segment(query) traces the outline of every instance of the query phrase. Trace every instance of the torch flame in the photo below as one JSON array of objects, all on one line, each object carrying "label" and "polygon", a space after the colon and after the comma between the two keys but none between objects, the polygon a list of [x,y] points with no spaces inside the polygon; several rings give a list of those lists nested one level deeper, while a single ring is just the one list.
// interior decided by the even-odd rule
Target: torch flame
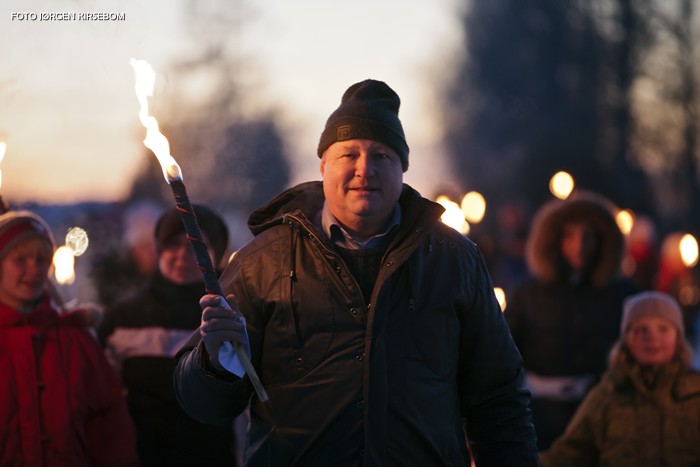
[{"label": "torch flame", "polygon": [[499,304],[502,312],[504,312],[506,308],[507,305],[506,296],[504,289],[500,287],[494,287],[494,293]]},{"label": "torch flame", "polygon": [[[4,157],[6,150],[6,143],[4,142],[0,142],[0,163],[1,163]],[[2,185],[2,173],[0,169],[0,188]]]},{"label": "torch flame", "polygon": [[552,194],[558,198],[563,200],[567,199],[575,187],[575,183],[573,177],[568,172],[562,171],[558,171],[550,180],[549,188]]},{"label": "torch flame", "polygon": [[619,210],[615,216],[617,225],[621,231],[625,236],[629,236],[634,226],[635,220],[634,212],[628,209]]},{"label": "torch flame", "polygon": [[464,235],[468,235],[470,231],[470,225],[466,220],[463,212],[458,204],[447,197],[448,196],[441,195],[435,200],[445,208],[445,212],[441,215],[441,221],[447,225],[457,230]]},{"label": "torch flame", "polygon": [[486,209],[486,202],[482,194],[475,191],[470,191],[463,198],[460,205],[461,208],[467,221],[476,224],[482,221],[484,217]]},{"label": "torch flame", "polygon": [[71,284],[75,280],[74,263],[75,261],[73,252],[68,246],[60,246],[55,252],[53,258],[53,264],[55,268],[55,276],[58,283],[62,285],[67,284]]},{"label": "torch flame", "polygon": [[682,261],[685,266],[689,268],[694,267],[698,263],[699,251],[698,243],[694,236],[690,234],[684,234],[679,243],[679,249]]},{"label": "torch flame", "polygon": [[80,256],[86,251],[89,244],[89,238],[87,232],[83,229],[79,227],[73,227],[67,232],[65,239],[65,245],[71,250],[72,254],[76,257]]},{"label": "torch flame", "polygon": [[143,142],[146,147],[152,150],[158,159],[163,171],[164,176],[167,182],[183,179],[181,170],[178,164],[170,153],[169,143],[166,137],[160,132],[158,123],[154,116],[149,115],[148,97],[152,96],[155,82],[155,72],[149,63],[144,60],[139,60],[131,58],[130,63],[135,72],[135,90],[140,107],[139,114],[139,119],[147,131],[146,137]]}]

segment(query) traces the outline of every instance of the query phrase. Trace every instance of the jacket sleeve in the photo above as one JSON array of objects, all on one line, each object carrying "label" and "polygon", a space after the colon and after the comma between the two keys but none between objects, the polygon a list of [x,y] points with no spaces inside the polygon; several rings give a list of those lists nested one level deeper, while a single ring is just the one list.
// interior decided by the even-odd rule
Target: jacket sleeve
[{"label": "jacket sleeve", "polygon": [[209,358],[204,343],[200,340],[194,348],[182,350],[173,375],[173,382],[177,398],[180,405],[187,414],[203,423],[218,425],[228,425],[246,409],[251,394],[246,380],[227,373],[225,375],[217,373],[207,364]]},{"label": "jacket sleeve", "polygon": [[105,357],[96,339],[85,330],[79,330],[71,333],[69,338],[82,347],[83,359],[86,363],[84,377],[86,391],[85,414],[83,430],[87,452],[90,459],[90,465],[98,467],[121,467],[138,465],[136,446],[136,432],[125,402],[117,376]]},{"label": "jacket sleeve", "polygon": [[[188,415],[201,422],[217,425],[230,425],[247,407],[254,390],[247,376],[240,378],[226,371],[217,371],[210,365],[210,358],[197,330],[192,337],[176,355],[177,362],[173,377],[174,387],[179,404]],[[248,334],[252,344],[255,340],[254,324],[250,313],[246,314],[243,310],[252,308],[242,285],[234,291],[234,282],[240,281],[238,255],[233,259],[219,278],[224,295],[235,293],[240,308],[247,319]],[[258,350],[253,346],[252,351],[254,358]]]},{"label": "jacket sleeve", "polygon": [[603,383],[598,383],[588,394],[577,410],[563,434],[546,450],[541,453],[541,466],[546,467],[570,467],[598,465],[600,457],[599,443],[596,437],[595,420],[600,418],[607,397],[603,387]]},{"label": "jacket sleeve", "polygon": [[477,466],[521,467],[538,465],[538,457],[535,432],[529,407],[530,394],[523,384],[524,372],[522,359],[514,343],[498,303],[493,292],[493,286],[481,253],[472,257],[474,263],[467,277],[471,277],[472,296],[464,306],[462,322],[459,381],[462,398],[462,413],[466,422],[466,430],[473,456]]}]

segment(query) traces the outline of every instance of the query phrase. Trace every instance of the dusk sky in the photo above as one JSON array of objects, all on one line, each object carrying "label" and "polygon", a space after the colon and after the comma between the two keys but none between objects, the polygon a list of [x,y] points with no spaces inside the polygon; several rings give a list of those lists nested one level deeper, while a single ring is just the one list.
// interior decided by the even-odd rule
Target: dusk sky
[{"label": "dusk sky", "polygon": [[[91,200],[104,201],[123,199],[144,155],[141,142],[145,134],[138,120],[138,105],[134,92],[134,76],[128,60],[133,57],[149,61],[163,82],[168,83],[167,68],[182,52],[192,47],[193,38],[184,32],[188,19],[184,0],[162,1],[85,1],[75,0],[39,1],[11,0],[1,3],[0,22],[0,138],[8,147],[2,164],[2,196],[10,202],[38,201],[58,203]],[[402,98],[401,116],[411,148],[411,167],[404,180],[428,194],[448,170],[441,154],[439,125],[434,100],[460,40],[457,0],[408,0],[339,2],[319,0],[248,0],[246,8],[252,11],[251,21],[233,33],[242,51],[255,58],[262,91],[255,101],[283,110],[283,135],[290,147],[293,183],[319,177],[315,146],[328,114],[338,106],[343,91],[353,83],[369,77],[386,81]],[[88,19],[87,13],[112,13],[117,19]],[[154,99],[168,100],[168,88],[163,84]]]}]

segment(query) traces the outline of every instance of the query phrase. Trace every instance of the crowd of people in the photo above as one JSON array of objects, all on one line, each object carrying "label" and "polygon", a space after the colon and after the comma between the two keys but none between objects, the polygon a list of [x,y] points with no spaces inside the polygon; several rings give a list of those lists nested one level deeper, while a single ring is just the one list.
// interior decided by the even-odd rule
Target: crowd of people
[{"label": "crowd of people", "polygon": [[[524,241],[522,278],[512,283],[505,313],[497,301],[487,261],[477,244],[439,221],[443,208],[403,182],[409,166],[409,148],[399,116],[400,98],[385,82],[369,79],[350,85],[323,127],[318,146],[320,179],[290,187],[250,215],[247,223],[253,237],[229,258],[229,231],[224,218],[211,207],[195,204],[193,208],[225,296],[208,293],[177,209],[146,209],[126,231],[127,248],[115,256],[98,258],[92,269],[102,313],[96,322],[93,309],[79,306],[67,309],[53,288],[49,275],[55,243],[49,226],[38,216],[25,210],[0,213],[0,417],[7,427],[0,437],[0,466],[325,466],[444,465],[481,466],[700,465],[700,374],[694,369],[687,314],[673,293],[621,274],[628,245],[615,220],[611,201],[585,190],[544,204],[533,218]],[[232,348],[244,348],[257,374],[251,375]],[[267,397],[256,391],[253,378],[259,377]]]}]

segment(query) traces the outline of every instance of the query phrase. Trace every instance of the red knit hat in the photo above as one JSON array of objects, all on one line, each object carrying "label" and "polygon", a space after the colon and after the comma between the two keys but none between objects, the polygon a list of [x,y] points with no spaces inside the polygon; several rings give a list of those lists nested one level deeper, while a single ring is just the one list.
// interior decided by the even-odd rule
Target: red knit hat
[{"label": "red knit hat", "polygon": [[55,248],[55,242],[51,230],[44,220],[38,216],[28,211],[8,211],[0,216],[0,260],[16,245],[21,241],[30,238],[42,238],[46,240]]}]

